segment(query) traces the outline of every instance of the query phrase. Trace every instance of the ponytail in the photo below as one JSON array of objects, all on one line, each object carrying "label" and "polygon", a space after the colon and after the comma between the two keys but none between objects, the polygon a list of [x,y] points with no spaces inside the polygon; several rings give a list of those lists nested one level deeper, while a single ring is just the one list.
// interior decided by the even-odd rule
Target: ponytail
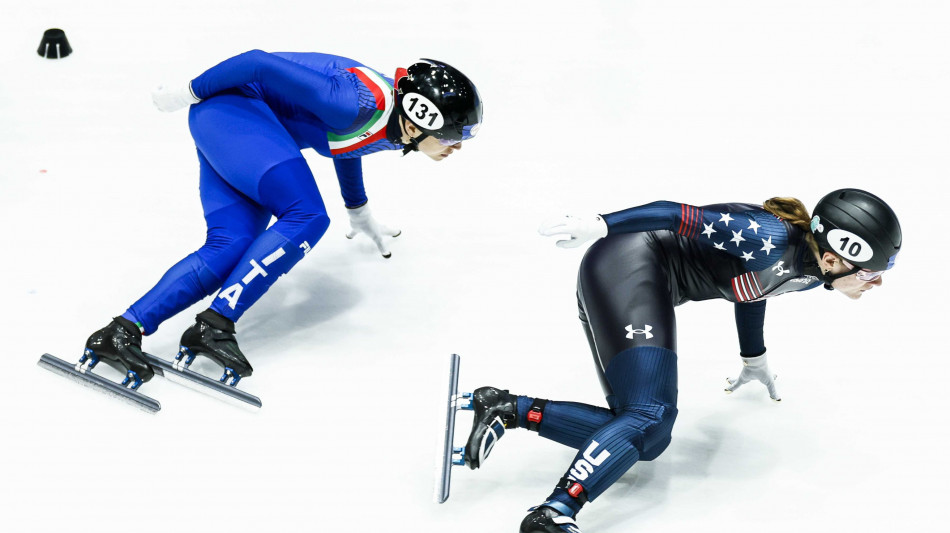
[{"label": "ponytail", "polygon": [[820,256],[819,248],[810,227],[811,217],[807,209],[801,201],[796,198],[790,197],[774,197],[764,201],[763,208],[774,215],[789,222],[803,231],[805,235],[805,239],[809,246],[816,256]]}]

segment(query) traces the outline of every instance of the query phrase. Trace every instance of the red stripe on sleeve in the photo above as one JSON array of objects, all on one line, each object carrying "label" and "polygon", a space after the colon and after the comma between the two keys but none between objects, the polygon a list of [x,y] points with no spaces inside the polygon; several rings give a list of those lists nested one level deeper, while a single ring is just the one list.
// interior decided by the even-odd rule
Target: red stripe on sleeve
[{"label": "red stripe on sleeve", "polygon": [[743,285],[748,296],[749,300],[757,298],[758,296],[755,291],[753,283],[748,274],[743,276]]},{"label": "red stripe on sleeve", "polygon": [[356,68],[346,69],[355,74],[358,78],[374,95],[377,109],[384,109],[385,105],[385,97],[378,85],[372,82],[368,76],[360,70]]},{"label": "red stripe on sleeve", "polygon": [[755,272],[749,273],[751,280],[751,284],[753,287],[757,298],[762,296],[762,291],[759,282],[758,278]]}]

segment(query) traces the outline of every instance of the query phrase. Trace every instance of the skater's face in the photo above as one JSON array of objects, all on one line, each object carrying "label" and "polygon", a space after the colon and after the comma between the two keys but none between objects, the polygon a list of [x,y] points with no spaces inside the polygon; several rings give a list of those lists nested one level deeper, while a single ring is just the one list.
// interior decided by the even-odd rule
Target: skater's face
[{"label": "skater's face", "polygon": [[[841,292],[851,299],[858,299],[867,291],[882,284],[883,280],[883,275],[878,275],[872,279],[860,279],[872,277],[868,271],[862,271],[836,279],[832,283],[832,287]],[[851,271],[854,267],[830,252],[825,252],[821,259],[821,268],[830,274],[835,275]]]},{"label": "skater's face", "polygon": [[438,161],[443,160],[457,150],[461,150],[462,146],[462,141],[449,145],[445,145],[441,143],[439,139],[429,136],[420,143],[419,144],[419,151],[423,153],[432,159]]},{"label": "skater's face", "polygon": [[[462,141],[456,143],[447,145],[441,140],[432,136],[428,136],[418,144],[419,151],[435,161],[440,161],[446,158],[457,150],[461,150],[462,146]],[[404,130],[409,138],[415,138],[422,135],[422,131],[409,121],[404,121]],[[408,138],[404,137],[404,141],[408,142]]]}]

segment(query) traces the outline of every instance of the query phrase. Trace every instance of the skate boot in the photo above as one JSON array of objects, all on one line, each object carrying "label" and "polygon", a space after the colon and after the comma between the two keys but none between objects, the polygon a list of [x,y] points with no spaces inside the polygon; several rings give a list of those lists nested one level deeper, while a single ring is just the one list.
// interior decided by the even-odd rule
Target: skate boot
[{"label": "skate boot", "polygon": [[507,390],[502,390],[492,387],[482,387],[474,391],[472,395],[472,402],[475,415],[471,432],[465,448],[464,461],[473,470],[479,468],[489,454],[495,444],[499,440],[506,429],[517,428],[517,401],[516,396],[509,394]]},{"label": "skate boot", "polygon": [[179,353],[176,357],[176,364],[181,364],[186,369],[194,360],[196,356],[201,355],[209,358],[224,368],[224,373],[219,381],[235,386],[242,377],[250,376],[253,370],[250,364],[239,348],[235,336],[235,323],[209,308],[196,316],[196,323],[185,331],[181,337]]},{"label": "skate boot", "polygon": [[519,528],[520,533],[581,533],[581,531],[572,517],[560,513],[554,509],[546,506],[539,506],[531,509],[529,513],[523,520]]},{"label": "skate boot", "polygon": [[138,327],[130,321],[120,316],[114,318],[110,324],[94,333],[88,338],[80,364],[87,364],[87,369],[91,369],[101,361],[127,375],[121,385],[136,389],[142,383],[150,380],[153,376],[154,372],[147,363],[142,355],[141,346],[142,335]]}]

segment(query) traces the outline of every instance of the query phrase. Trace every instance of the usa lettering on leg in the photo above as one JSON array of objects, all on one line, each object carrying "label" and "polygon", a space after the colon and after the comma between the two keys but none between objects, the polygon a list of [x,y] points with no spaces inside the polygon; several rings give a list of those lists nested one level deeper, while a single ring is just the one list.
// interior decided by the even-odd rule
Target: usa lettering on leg
[{"label": "usa lettering on leg", "polygon": [[269,266],[284,255],[283,247],[278,249],[261,260],[262,265],[257,263],[254,259],[250,259],[251,271],[242,278],[241,282],[237,283],[226,289],[222,290],[218,297],[226,300],[231,309],[235,309],[244,288],[259,275],[262,277],[268,276],[267,272],[263,267]]},{"label": "usa lettering on leg", "polygon": [[568,479],[575,481],[582,481],[587,479],[594,471],[594,467],[601,465],[610,455],[610,452],[602,449],[597,456],[592,455],[600,444],[593,440],[584,453],[582,458],[577,460],[569,471]]}]

